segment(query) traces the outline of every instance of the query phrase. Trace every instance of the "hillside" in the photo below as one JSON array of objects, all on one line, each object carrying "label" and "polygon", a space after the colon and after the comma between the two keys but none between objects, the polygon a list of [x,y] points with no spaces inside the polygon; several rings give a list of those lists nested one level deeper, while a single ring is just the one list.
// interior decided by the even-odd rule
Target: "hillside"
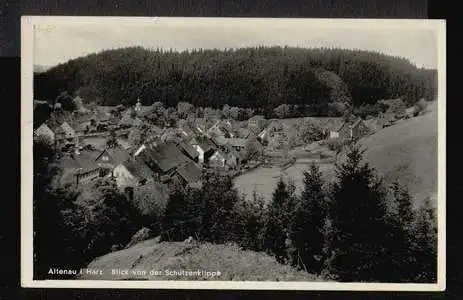
[{"label": "hillside", "polygon": [[135,104],[139,96],[143,105],[150,105],[158,100],[166,106],[174,106],[179,102],[188,102],[196,106],[217,108],[221,108],[225,105],[257,109],[259,113],[267,114],[283,103],[300,106],[299,111],[317,116],[338,115],[342,114],[337,103],[353,103],[358,105],[401,96],[410,104],[423,97],[428,98],[434,97],[436,90],[436,70],[418,69],[407,60],[368,51],[336,49],[312,49],[271,47],[244,48],[236,50],[198,50],[179,52],[144,49],[140,47],[133,47],[106,51],[78,58],[56,66],[43,73],[34,74],[34,97],[39,100],[54,99],[62,92],[66,91],[73,95],[79,94],[85,101],[102,105]]},{"label": "hillside", "polygon": [[[96,279],[107,280],[111,279],[128,280],[164,280],[168,279],[191,280],[205,280],[205,277],[197,276],[177,276],[166,275],[166,270],[189,271],[203,270],[210,272],[220,272],[220,276],[211,277],[207,279],[218,280],[262,281],[266,280],[291,281],[321,281],[321,278],[276,262],[274,258],[266,254],[240,250],[236,245],[221,245],[178,242],[164,242],[158,243],[154,238],[137,244],[127,249],[107,254],[96,259],[88,265],[88,269],[101,269],[106,274],[102,276],[82,275],[79,279]],[[111,275],[111,269],[128,270],[128,275]],[[135,275],[131,272],[145,270],[147,275]],[[150,270],[162,272],[152,276],[148,275]]]},{"label": "hillside", "polygon": [[425,197],[430,196],[434,198],[437,192],[437,134],[438,130],[437,123],[437,100],[428,105],[428,112],[423,115],[403,121],[395,125],[383,129],[374,134],[363,139],[360,143],[366,150],[365,154],[365,158],[374,167],[383,174],[390,183],[397,178],[403,184],[407,185],[417,201],[421,201]]}]

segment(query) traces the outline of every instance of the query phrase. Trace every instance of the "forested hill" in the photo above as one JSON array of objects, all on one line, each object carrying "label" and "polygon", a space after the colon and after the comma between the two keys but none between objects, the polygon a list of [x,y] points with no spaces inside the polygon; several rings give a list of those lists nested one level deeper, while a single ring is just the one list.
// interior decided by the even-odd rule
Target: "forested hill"
[{"label": "forested hill", "polygon": [[144,49],[140,47],[131,47],[121,49],[109,50],[74,59],[54,67],[43,73],[34,74],[34,98],[39,100],[54,99],[63,91],[79,95],[88,102],[95,102],[100,105],[116,105],[121,103],[134,104],[139,96],[144,106],[159,101],[169,106],[181,101],[191,103],[196,106],[220,108],[225,104],[247,108],[263,108],[270,110],[282,103],[310,106],[316,114],[326,114],[331,109],[335,110],[339,103],[359,105],[364,104],[374,104],[377,100],[401,97],[410,104],[422,98],[432,99],[436,96],[437,76],[436,71],[418,68],[405,59],[376,53],[357,50],[329,49],[312,49],[272,47],[243,48],[234,50],[197,50],[180,52]]}]

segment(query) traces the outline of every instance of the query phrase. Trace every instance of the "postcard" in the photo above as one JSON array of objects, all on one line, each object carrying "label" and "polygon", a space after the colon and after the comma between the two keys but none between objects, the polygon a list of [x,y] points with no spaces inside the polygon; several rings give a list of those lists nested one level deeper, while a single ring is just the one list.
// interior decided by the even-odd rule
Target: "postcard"
[{"label": "postcard", "polygon": [[446,42],[446,20],[211,18],[134,17],[68,17],[22,16],[21,171],[21,281],[23,287],[90,288],[397,291],[444,291],[446,279],[445,189]]}]

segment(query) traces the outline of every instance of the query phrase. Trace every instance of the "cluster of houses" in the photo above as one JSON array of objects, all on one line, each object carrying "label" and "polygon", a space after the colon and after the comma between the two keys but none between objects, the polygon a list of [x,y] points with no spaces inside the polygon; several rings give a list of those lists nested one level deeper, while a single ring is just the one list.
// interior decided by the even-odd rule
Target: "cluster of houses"
[{"label": "cluster of houses", "polygon": [[[259,115],[253,116],[245,124],[233,120],[221,119],[213,121],[199,118],[193,121],[179,120],[174,127],[167,126],[163,128],[145,122],[144,115],[150,112],[149,108],[144,107],[138,102],[133,109],[117,111],[114,107],[101,107],[89,113],[75,124],[66,122],[53,126],[42,124],[34,132],[35,137],[45,139],[60,149],[61,156],[58,161],[62,172],[61,184],[84,185],[100,177],[108,176],[114,178],[119,188],[125,191],[144,186],[168,186],[174,184],[184,187],[197,187],[201,185],[202,173],[204,169],[213,169],[227,171],[239,170],[246,161],[244,153],[248,140],[254,138],[262,143],[280,139],[285,144],[284,130],[278,129],[275,121],[270,121]],[[350,139],[364,135],[365,125],[361,119],[354,122],[342,122],[342,126],[330,128],[327,133],[328,138],[341,138],[346,137]],[[140,145],[130,145],[125,137],[129,128],[142,126],[147,125],[150,129],[149,134]],[[113,146],[106,142],[108,138],[117,139]],[[116,133],[114,138],[109,132]],[[100,142],[92,142],[92,138]]]},{"label": "cluster of houses", "polygon": [[[107,127],[103,130],[97,127],[102,124],[110,124],[111,118],[109,114],[93,117],[89,122],[84,121],[72,127],[67,121],[53,127],[44,123],[33,132],[36,138],[43,138],[60,149],[61,156],[57,161],[63,173],[61,179],[61,185],[72,184],[82,186],[100,177],[108,176],[114,178],[119,188],[124,191],[142,186],[161,184],[167,186],[174,184],[179,184],[184,187],[197,187],[201,185],[201,177],[204,169],[209,168],[224,170],[237,170],[243,163],[242,155],[246,142],[246,138],[251,135],[251,131],[235,124],[229,120],[219,120],[210,126],[199,121],[194,124],[180,121],[175,128],[157,128],[152,126],[151,135],[146,138],[141,145],[136,146],[128,144],[125,138],[117,136],[115,146],[109,146],[105,141],[105,137],[109,138]],[[130,126],[137,126],[143,124],[141,117],[133,116],[125,118],[121,115],[120,123],[131,122]],[[103,138],[103,142],[99,144],[86,142],[94,137]],[[175,138],[167,138],[173,134]]]}]

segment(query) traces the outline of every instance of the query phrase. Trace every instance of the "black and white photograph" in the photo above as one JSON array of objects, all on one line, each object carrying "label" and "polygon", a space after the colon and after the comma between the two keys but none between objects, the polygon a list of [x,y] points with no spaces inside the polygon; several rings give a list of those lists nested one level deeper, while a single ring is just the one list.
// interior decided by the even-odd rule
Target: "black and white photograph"
[{"label": "black and white photograph", "polygon": [[269,19],[141,17],[27,17],[22,17],[21,172],[21,266],[23,287],[69,287],[341,290],[392,290],[445,291],[445,20],[329,19]]}]

